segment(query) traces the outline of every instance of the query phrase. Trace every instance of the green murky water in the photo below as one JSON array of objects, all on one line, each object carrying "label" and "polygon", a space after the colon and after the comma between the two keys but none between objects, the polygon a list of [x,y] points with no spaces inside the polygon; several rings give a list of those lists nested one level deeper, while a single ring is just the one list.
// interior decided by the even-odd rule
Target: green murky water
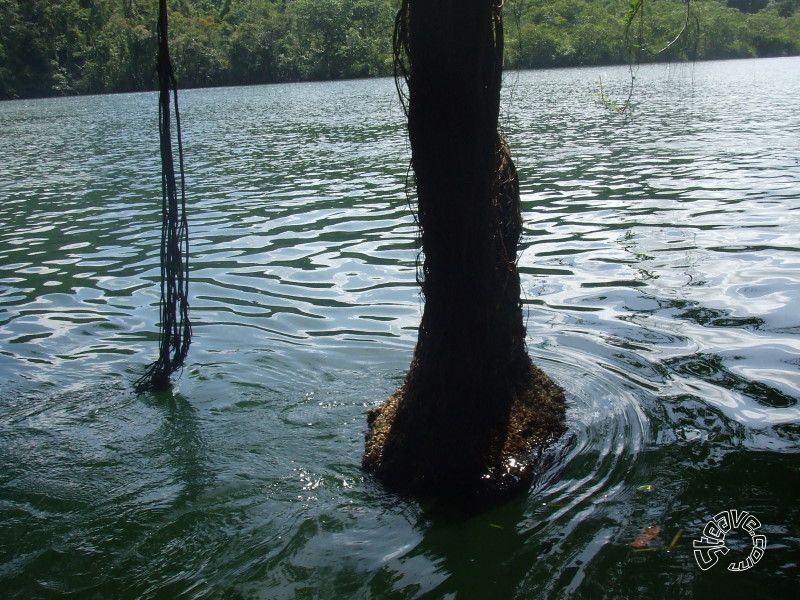
[{"label": "green murky water", "polygon": [[[155,94],[140,94],[0,103],[0,595],[6,598],[726,598],[794,598],[800,573],[800,253],[800,58],[783,59],[645,67],[638,72],[633,119],[610,113],[596,102],[597,82],[622,97],[628,71],[622,68],[507,73],[502,119],[521,172],[525,229],[520,261],[531,355],[568,391],[569,431],[528,494],[466,522],[432,518],[416,505],[387,494],[359,470],[366,411],[397,387],[411,356],[421,307],[414,280],[414,224],[403,192],[409,151],[391,80],[186,91],[182,95],[192,242],[192,302],[195,338],[185,370],[171,395],[135,397],[130,386],[156,352],[159,186]],[[751,539],[731,532],[731,553],[706,572],[697,567],[691,548],[713,515],[732,508],[757,516],[768,543],[763,558],[746,572],[729,572],[724,565],[748,553]],[[629,546],[648,526],[661,530],[641,548]]]}]

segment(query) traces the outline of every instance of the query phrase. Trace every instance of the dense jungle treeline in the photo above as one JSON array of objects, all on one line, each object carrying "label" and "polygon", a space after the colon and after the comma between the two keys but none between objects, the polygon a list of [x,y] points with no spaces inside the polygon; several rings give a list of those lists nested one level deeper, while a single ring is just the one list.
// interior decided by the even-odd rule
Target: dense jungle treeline
[{"label": "dense jungle treeline", "polygon": [[[399,0],[170,0],[170,48],[180,87],[189,87],[365,77],[391,74],[391,36],[393,19]],[[693,60],[800,54],[800,0],[692,0],[689,22],[680,41],[658,54],[682,29],[686,20],[686,0],[646,0],[642,16],[633,20],[630,37],[625,38],[625,19],[634,0],[505,0],[507,68],[531,68],[623,63],[632,60]],[[158,0],[0,0],[0,99],[82,93],[115,92],[151,89],[154,85],[155,37]]]}]

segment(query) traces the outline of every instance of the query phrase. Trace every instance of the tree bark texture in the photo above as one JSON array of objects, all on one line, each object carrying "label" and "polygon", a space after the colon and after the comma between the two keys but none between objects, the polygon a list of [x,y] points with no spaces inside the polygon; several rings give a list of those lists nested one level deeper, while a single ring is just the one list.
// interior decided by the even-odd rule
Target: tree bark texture
[{"label": "tree bark texture", "polygon": [[[364,466],[393,488],[420,494],[458,493],[483,488],[506,488],[529,477],[533,438],[543,441],[559,434],[563,415],[563,393],[533,365],[527,353],[516,258],[522,226],[517,175],[506,144],[498,130],[503,48],[501,5],[498,0],[405,0],[396,21],[395,43],[408,89],[408,127],[417,195],[417,211],[424,260],[419,277],[425,303],[414,355],[405,383],[384,405],[371,413]],[[548,424],[528,413],[546,411]]]}]

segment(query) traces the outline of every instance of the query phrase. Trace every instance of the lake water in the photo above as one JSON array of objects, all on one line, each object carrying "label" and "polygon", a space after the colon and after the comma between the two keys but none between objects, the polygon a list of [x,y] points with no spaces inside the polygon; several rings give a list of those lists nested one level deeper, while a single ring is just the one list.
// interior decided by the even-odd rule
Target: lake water
[{"label": "lake water", "polygon": [[[410,359],[422,308],[415,281],[415,228],[404,191],[409,154],[401,112],[390,80],[197,90],[181,92],[191,235],[191,304],[195,335],[186,366],[170,394],[135,396],[131,384],[156,355],[160,192],[156,95],[146,94],[0,102],[0,594],[5,598],[624,598],[796,598],[800,561],[800,177],[800,58],[640,67],[630,115],[616,114],[598,101],[598,80],[616,100],[625,97],[626,68],[558,70],[506,74],[502,121],[520,170],[525,230],[520,262],[530,354],[567,391],[569,432],[551,452],[531,491],[470,520],[438,517],[385,491],[359,469],[367,411],[399,386]],[[762,560],[745,572],[727,572],[726,563],[746,557],[752,543],[740,529],[726,538],[732,553],[704,573],[695,562],[691,546],[714,515],[733,508],[757,516],[768,544]]]}]

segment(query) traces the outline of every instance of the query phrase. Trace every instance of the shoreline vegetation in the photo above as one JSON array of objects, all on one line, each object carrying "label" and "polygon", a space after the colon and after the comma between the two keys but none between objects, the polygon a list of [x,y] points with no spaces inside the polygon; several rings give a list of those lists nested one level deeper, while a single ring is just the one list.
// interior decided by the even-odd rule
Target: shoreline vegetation
[{"label": "shoreline vegetation", "polygon": [[[392,74],[391,34],[398,0],[170,0],[170,46],[179,86],[185,88],[346,79],[385,76]],[[514,69],[610,65],[615,64],[785,56],[800,54],[800,0],[696,0],[691,3],[691,17],[681,41],[660,52],[686,23],[686,0],[648,0],[643,16],[634,22],[628,40],[625,35],[625,19],[631,0],[505,0],[506,39],[505,68]],[[156,12],[154,0],[0,0],[0,99],[155,90]]]}]

